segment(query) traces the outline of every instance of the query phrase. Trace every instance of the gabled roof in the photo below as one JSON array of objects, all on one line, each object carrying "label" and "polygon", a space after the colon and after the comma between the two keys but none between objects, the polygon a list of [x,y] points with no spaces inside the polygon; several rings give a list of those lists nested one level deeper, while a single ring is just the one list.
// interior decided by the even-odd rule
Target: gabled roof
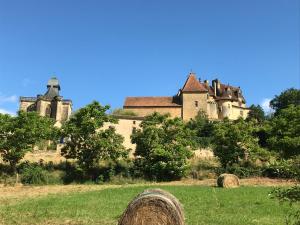
[{"label": "gabled roof", "polygon": [[184,92],[208,92],[208,91],[205,85],[201,83],[200,82],[196,77],[194,73],[190,73],[190,74],[187,79],[181,91]]},{"label": "gabled roof", "polygon": [[125,100],[124,107],[181,107],[181,105],[180,105],[175,97],[127,97]]}]

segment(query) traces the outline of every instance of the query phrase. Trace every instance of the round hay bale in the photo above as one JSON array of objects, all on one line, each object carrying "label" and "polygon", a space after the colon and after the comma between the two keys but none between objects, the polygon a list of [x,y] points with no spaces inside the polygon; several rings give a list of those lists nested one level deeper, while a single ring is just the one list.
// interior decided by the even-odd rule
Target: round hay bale
[{"label": "round hay bale", "polygon": [[177,199],[170,193],[160,189],[147,189],[132,200],[127,207],[127,208],[121,217],[118,224],[121,225],[176,225],[184,225],[184,216],[183,209],[181,205]]},{"label": "round hay bale", "polygon": [[233,174],[229,174],[223,173],[225,174],[221,174],[218,178],[217,180],[217,184],[219,187],[228,188],[232,188],[239,187],[240,183],[239,184],[239,180],[237,176]]}]

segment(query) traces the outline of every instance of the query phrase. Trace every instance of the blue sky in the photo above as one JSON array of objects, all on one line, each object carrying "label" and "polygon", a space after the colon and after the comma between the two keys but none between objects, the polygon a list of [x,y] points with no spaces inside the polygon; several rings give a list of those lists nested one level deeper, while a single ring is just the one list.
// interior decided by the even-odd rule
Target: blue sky
[{"label": "blue sky", "polygon": [[18,96],[34,96],[45,93],[47,80],[54,75],[60,80],[62,89],[61,94],[66,98],[73,100],[75,110],[97,99],[103,104],[110,104],[113,108],[121,107],[126,96],[173,96],[183,84],[188,74],[192,70],[202,79],[211,80],[218,77],[223,83],[228,83],[242,88],[248,104],[261,104],[287,88],[300,86],[300,0],[197,0],[193,1],[171,0],[125,0],[83,0],[25,0],[0,0],[0,112],[15,112],[18,108]]}]

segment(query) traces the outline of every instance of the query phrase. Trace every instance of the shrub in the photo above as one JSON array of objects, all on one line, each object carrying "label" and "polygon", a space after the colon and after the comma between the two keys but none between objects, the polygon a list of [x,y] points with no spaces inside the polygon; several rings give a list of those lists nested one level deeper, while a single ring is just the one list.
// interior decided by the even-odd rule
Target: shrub
[{"label": "shrub", "polygon": [[22,169],[21,178],[21,182],[24,184],[33,184],[35,185],[48,184],[48,175],[47,171],[43,170],[43,168],[37,165],[33,164],[29,164],[29,165],[25,167]]},{"label": "shrub", "polygon": [[291,211],[287,214],[286,219],[286,224],[289,225],[300,225],[300,208],[299,210],[300,202],[300,185],[296,185],[296,186],[290,188],[284,189],[274,189],[271,193],[271,195],[273,198],[277,198],[281,203],[286,202],[287,202],[290,204],[291,208],[293,205],[297,207],[296,209],[292,208]]},{"label": "shrub", "polygon": [[63,177],[65,176],[65,172],[61,170],[56,170],[52,167],[53,168],[49,167],[47,170],[48,164],[38,163],[30,163],[29,161],[25,161],[20,164],[17,169],[18,169],[19,173],[20,173],[21,181],[23,184],[32,185],[38,185],[55,184],[59,184],[63,183]]},{"label": "shrub", "polygon": [[220,168],[220,164],[218,160],[216,159],[194,159],[190,161],[190,173],[189,171],[190,176],[194,179],[198,179],[200,180],[208,178],[216,178],[216,171]]},{"label": "shrub", "polygon": [[261,176],[262,174],[263,169],[260,167],[247,166],[243,165],[242,166],[238,164],[234,164],[230,166],[228,166],[225,168],[223,168],[217,169],[216,173],[220,175],[220,174],[224,173],[228,173],[233,174],[239,177],[239,178],[256,177]]},{"label": "shrub", "polygon": [[299,179],[300,177],[300,157],[292,158],[294,159],[275,161],[274,163],[265,168],[262,174],[265,176],[273,178],[282,178],[295,179]]}]

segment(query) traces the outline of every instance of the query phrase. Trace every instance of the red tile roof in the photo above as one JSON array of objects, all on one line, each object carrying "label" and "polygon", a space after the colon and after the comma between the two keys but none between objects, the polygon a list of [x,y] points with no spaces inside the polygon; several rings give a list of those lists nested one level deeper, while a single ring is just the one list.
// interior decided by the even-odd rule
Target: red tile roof
[{"label": "red tile roof", "polygon": [[206,92],[208,91],[205,85],[201,83],[200,82],[196,77],[195,74],[191,73],[188,77],[182,89],[182,92]]},{"label": "red tile roof", "polygon": [[125,100],[124,107],[180,107],[182,106],[178,103],[176,101],[174,97],[127,97]]}]

